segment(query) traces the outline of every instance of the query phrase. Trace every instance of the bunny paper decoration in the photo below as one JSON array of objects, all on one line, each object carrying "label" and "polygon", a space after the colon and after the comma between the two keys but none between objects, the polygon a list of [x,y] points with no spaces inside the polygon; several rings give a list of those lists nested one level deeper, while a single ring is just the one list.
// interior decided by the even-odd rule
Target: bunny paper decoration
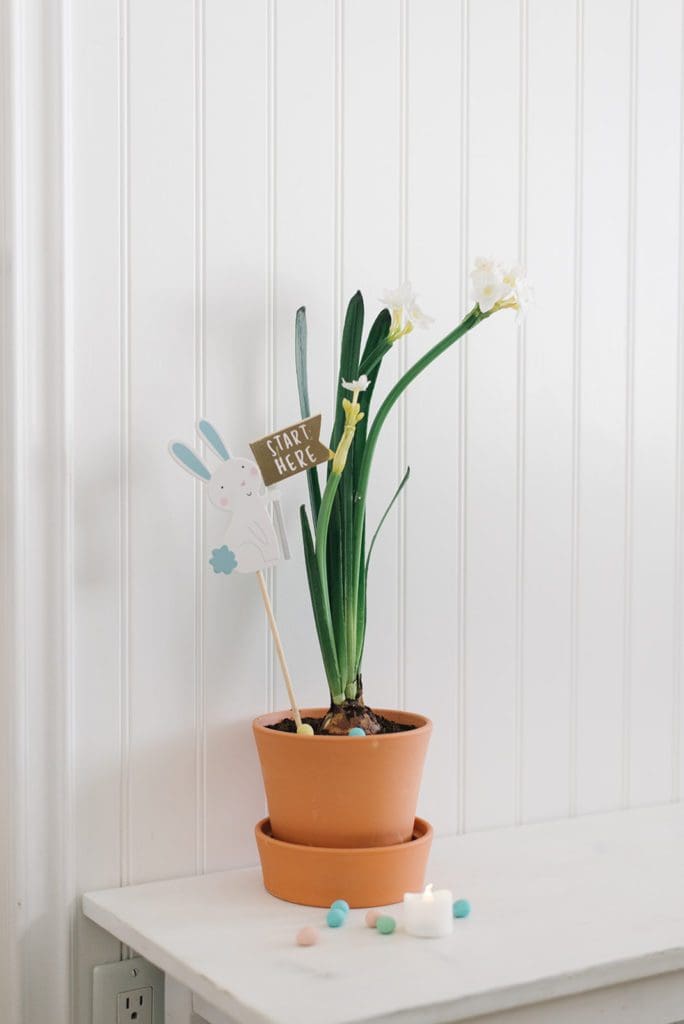
[{"label": "bunny paper decoration", "polygon": [[[232,457],[215,428],[207,420],[201,419],[196,426],[202,440],[220,460],[219,465],[210,472],[198,453],[181,442],[175,441],[169,444],[170,454],[181,467],[204,484],[209,501],[218,508],[230,514],[231,518],[221,547],[213,549],[210,563],[215,573],[252,573],[262,571],[275,565],[283,555],[289,557],[282,519],[276,493],[266,491],[258,465],[253,460],[243,457]],[[268,502],[273,502],[277,532],[268,510]]]}]

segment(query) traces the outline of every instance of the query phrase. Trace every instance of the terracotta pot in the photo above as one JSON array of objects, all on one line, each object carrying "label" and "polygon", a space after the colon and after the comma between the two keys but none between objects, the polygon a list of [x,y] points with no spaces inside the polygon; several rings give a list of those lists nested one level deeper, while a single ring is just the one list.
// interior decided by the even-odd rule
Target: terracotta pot
[{"label": "terracotta pot", "polygon": [[255,830],[265,887],[269,893],[286,901],[310,906],[327,907],[336,899],[344,898],[352,908],[373,907],[401,902],[406,891],[416,892],[423,890],[427,863],[434,831],[429,823],[417,817],[414,824],[411,841],[391,846],[360,849],[305,846],[282,842],[272,837],[268,818],[259,822]]},{"label": "terracotta pot", "polygon": [[[264,782],[273,837],[288,843],[331,848],[385,847],[407,842],[412,837],[419,787],[432,723],[421,715],[400,711],[376,709],[380,715],[417,728],[404,732],[361,737],[300,736],[265,728],[291,715],[290,710],[259,716],[253,726]],[[327,709],[302,709],[304,717],[322,717]]]}]

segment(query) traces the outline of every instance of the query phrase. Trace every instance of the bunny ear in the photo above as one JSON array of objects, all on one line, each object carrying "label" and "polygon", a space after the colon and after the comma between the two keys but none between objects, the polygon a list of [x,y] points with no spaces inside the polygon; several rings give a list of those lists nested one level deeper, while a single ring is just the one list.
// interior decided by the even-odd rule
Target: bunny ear
[{"label": "bunny ear", "polygon": [[184,444],[179,442],[173,442],[169,444],[169,451],[171,455],[181,466],[194,476],[208,482],[212,478],[209,471],[194,451],[189,448]]},{"label": "bunny ear", "polygon": [[198,432],[219,458],[225,461],[230,459],[229,453],[217,431],[207,420],[199,420],[197,426]]}]

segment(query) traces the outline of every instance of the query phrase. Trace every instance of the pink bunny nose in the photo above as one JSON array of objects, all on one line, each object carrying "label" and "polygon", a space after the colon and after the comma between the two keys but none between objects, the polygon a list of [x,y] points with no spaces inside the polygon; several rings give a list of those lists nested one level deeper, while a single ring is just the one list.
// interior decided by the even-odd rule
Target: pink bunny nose
[{"label": "pink bunny nose", "polygon": [[243,480],[240,485],[242,487],[244,487],[246,483],[244,480]]},{"label": "pink bunny nose", "polygon": [[220,506],[225,507],[229,505],[228,499],[224,497],[220,499]]}]

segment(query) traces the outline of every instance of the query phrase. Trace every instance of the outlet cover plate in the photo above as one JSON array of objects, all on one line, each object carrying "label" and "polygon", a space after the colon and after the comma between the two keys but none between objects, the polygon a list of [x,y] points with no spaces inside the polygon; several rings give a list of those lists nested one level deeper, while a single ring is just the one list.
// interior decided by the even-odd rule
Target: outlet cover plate
[{"label": "outlet cover plate", "polygon": [[140,956],[117,962],[93,967],[93,1024],[117,1024],[117,1009],[119,994],[150,988],[152,993],[152,1024],[164,1024],[164,973]]}]

